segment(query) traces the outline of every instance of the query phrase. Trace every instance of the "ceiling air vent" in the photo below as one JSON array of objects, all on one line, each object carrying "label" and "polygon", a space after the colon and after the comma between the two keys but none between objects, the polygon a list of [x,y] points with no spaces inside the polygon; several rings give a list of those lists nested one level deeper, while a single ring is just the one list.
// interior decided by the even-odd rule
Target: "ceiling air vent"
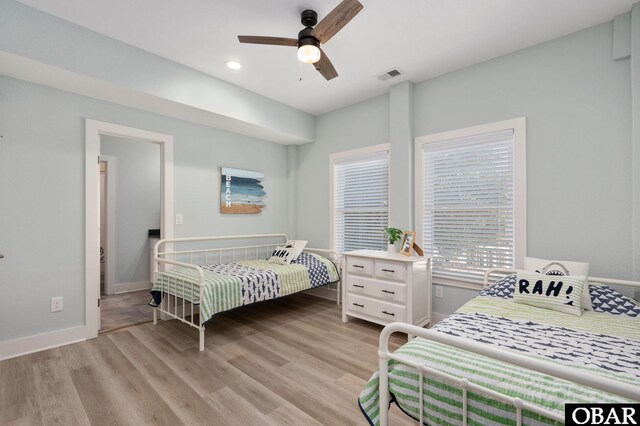
[{"label": "ceiling air vent", "polygon": [[383,73],[376,76],[378,80],[383,81],[385,81],[399,76],[402,75],[402,72],[396,68],[387,71]]}]

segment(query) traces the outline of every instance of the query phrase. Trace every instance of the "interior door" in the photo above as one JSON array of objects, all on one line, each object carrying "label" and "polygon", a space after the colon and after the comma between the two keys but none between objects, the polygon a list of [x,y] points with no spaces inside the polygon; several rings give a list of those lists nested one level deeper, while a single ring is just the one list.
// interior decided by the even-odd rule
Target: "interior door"
[{"label": "interior door", "polygon": [[[106,170],[106,168],[103,169],[104,163],[98,160],[100,166],[98,169],[98,176],[97,176],[99,184],[97,194],[98,202],[97,229],[98,252],[97,254],[100,258],[100,262],[102,262],[101,250],[102,244],[104,240],[102,237],[103,233],[101,227],[101,223],[103,208],[102,185],[104,176],[103,175],[103,170]],[[102,289],[98,288],[97,313],[97,330],[99,331],[101,328],[101,290]],[[98,280],[98,286],[100,286],[100,277]],[[101,265],[99,271],[102,269]]]}]

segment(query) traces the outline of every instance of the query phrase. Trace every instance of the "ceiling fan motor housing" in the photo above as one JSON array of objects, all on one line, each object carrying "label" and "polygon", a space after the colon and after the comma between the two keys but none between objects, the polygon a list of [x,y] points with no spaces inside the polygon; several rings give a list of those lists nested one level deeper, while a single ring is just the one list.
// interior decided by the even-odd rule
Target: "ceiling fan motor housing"
[{"label": "ceiling fan motor housing", "polygon": [[312,29],[311,27],[307,27],[305,28],[299,32],[298,37],[298,46],[308,45],[310,44],[314,45],[318,47],[319,45],[319,40],[312,35]]},{"label": "ceiling fan motor housing", "polygon": [[304,10],[301,14],[301,23],[306,27],[312,27],[316,25],[318,17],[316,12],[312,10]]}]

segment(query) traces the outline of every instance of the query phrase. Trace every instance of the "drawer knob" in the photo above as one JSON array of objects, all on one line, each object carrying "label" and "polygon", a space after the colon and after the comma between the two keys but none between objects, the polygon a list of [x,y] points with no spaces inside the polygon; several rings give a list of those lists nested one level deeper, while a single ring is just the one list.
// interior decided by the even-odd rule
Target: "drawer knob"
[{"label": "drawer knob", "polygon": [[394,291],[384,290],[383,288],[382,292],[384,293],[391,294],[395,294],[395,292]]},{"label": "drawer knob", "polygon": [[388,272],[393,273],[396,271],[392,269],[384,269],[383,267],[382,271],[384,272]]},{"label": "drawer knob", "polygon": [[353,287],[361,288],[365,288],[364,287],[363,285],[353,284]]},{"label": "drawer knob", "polygon": [[363,308],[364,306],[363,304],[359,304],[354,302],[353,305],[359,307]]},{"label": "drawer knob", "polygon": [[358,265],[354,264],[353,267],[356,268],[364,268],[364,266],[362,265]]},{"label": "drawer knob", "polygon": [[394,316],[395,316],[395,313],[391,313],[386,311],[382,311],[382,313],[387,315]]}]

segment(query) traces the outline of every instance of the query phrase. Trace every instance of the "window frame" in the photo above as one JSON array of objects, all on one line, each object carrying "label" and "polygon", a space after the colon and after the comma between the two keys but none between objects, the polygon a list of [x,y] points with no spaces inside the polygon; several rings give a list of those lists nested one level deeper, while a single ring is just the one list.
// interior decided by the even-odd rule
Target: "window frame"
[{"label": "window frame", "polygon": [[388,193],[389,195],[387,203],[388,211],[388,220],[387,227],[391,223],[390,192],[391,188],[390,177],[390,167],[391,163],[390,159],[391,155],[389,143],[385,143],[366,147],[333,153],[329,155],[329,223],[329,246],[330,250],[336,250],[335,229],[335,176],[335,165],[338,160],[343,161],[382,152],[386,152],[388,163],[387,171],[388,177]]},{"label": "window frame", "polygon": [[[415,155],[414,159],[415,173],[415,197],[416,241],[423,245],[423,219],[424,199],[423,195],[424,181],[423,158],[423,145],[467,137],[513,129],[514,209],[513,213],[514,227],[514,269],[522,269],[527,247],[526,165],[526,116],[512,119],[459,129],[422,136],[415,138]],[[481,282],[447,278],[440,276],[433,272],[433,283],[476,290],[483,287]]]}]

